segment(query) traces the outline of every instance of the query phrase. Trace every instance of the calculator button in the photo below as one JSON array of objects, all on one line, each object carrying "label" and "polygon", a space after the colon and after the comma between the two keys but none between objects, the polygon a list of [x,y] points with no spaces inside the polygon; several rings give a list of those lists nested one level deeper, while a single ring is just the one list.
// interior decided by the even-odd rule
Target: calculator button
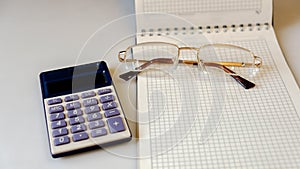
[{"label": "calculator button", "polygon": [[59,137],[54,139],[54,145],[57,146],[65,144],[70,143],[70,140],[68,136],[63,136],[65,137]]},{"label": "calculator button", "polygon": [[100,111],[100,107],[96,105],[92,106],[85,108],[85,113],[90,114],[88,113],[99,112]]},{"label": "calculator button", "polygon": [[103,95],[104,94],[111,93],[113,91],[110,89],[102,89],[98,90],[98,95]]},{"label": "calculator button", "polygon": [[75,117],[82,115],[83,115],[83,113],[81,109],[74,109],[76,110],[71,110],[67,112],[68,117],[70,118]]},{"label": "calculator button", "polygon": [[111,133],[115,133],[117,132],[124,131],[125,129],[122,118],[120,117],[113,117],[115,118],[111,118],[107,120],[108,126],[109,129]]},{"label": "calculator button", "polygon": [[114,96],[112,95],[107,95],[105,96],[101,96],[100,98],[100,102],[103,103],[110,102],[114,100]]},{"label": "calculator button", "polygon": [[79,117],[70,118],[70,122],[69,120],[71,126],[72,125],[83,123],[85,122],[85,119],[81,116],[77,116]]},{"label": "calculator button", "polygon": [[65,118],[65,117],[64,113],[54,113],[56,114],[51,114],[50,117],[51,122],[52,121],[61,120]]},{"label": "calculator button", "polygon": [[67,124],[65,120],[59,120],[61,121],[52,122],[51,125],[52,129],[60,128],[63,127],[67,126]]},{"label": "calculator button", "polygon": [[104,110],[107,110],[112,109],[117,107],[117,106],[116,102],[107,102],[109,103],[105,103],[102,105],[102,109]]},{"label": "calculator button", "polygon": [[106,111],[105,112],[104,114],[106,118],[112,117],[113,116],[120,115],[120,113],[118,109],[114,109]]},{"label": "calculator button", "polygon": [[53,130],[52,135],[54,137],[56,137],[66,135],[68,134],[68,132],[67,128],[59,128],[61,129]]},{"label": "calculator button", "polygon": [[72,133],[76,133],[81,132],[86,130],[86,128],[85,124],[79,124],[71,127],[71,131]]},{"label": "calculator button", "polygon": [[83,133],[74,134],[73,136],[73,140],[74,142],[88,139],[89,138],[87,133],[85,132],[81,132]]},{"label": "calculator button", "polygon": [[85,107],[94,105],[98,104],[98,102],[96,98],[91,98],[89,99],[83,100],[83,106],[85,106]]},{"label": "calculator button", "polygon": [[66,96],[64,100],[66,102],[74,101],[79,99],[79,96],[77,95],[73,95],[69,96]]},{"label": "calculator button", "polygon": [[54,98],[56,99],[52,99],[47,101],[48,105],[59,104],[57,103],[62,103],[62,99],[60,98]]},{"label": "calculator button", "polygon": [[89,123],[89,128],[92,129],[103,127],[105,126],[104,121],[102,120],[96,120],[98,121],[93,121]]},{"label": "calculator button", "polygon": [[81,97],[84,98],[92,97],[96,95],[97,94],[93,91],[88,91],[90,92],[85,92],[81,94]]},{"label": "calculator button", "polygon": [[87,119],[89,122],[92,121],[102,119],[102,115],[98,112],[96,113],[89,114],[87,115]]},{"label": "calculator button", "polygon": [[64,109],[62,105],[56,105],[58,106],[53,106],[49,108],[49,112],[52,113],[56,113],[64,111]]},{"label": "calculator button", "polygon": [[66,104],[66,109],[68,110],[72,110],[77,109],[81,107],[80,102],[74,102]]},{"label": "calculator button", "polygon": [[93,137],[97,137],[105,135],[107,135],[107,130],[104,128],[99,128],[101,129],[92,130],[91,133],[92,138]]}]

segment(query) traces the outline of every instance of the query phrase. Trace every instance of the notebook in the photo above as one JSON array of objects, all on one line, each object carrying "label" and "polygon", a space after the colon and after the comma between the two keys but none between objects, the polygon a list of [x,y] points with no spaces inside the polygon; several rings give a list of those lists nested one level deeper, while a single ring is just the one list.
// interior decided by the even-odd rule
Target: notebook
[{"label": "notebook", "polygon": [[300,168],[300,96],[299,89],[281,51],[276,38],[272,24],[272,0],[266,0],[163,0],[135,0],[136,11],[137,43],[152,41],[165,41],[175,43],[181,46],[198,46],[209,43],[225,43],[238,45],[251,50],[263,59],[263,65],[257,75],[251,79],[256,84],[255,88],[246,90],[239,86],[228,76],[217,75],[197,74],[197,70],[186,66],[178,66],[177,70],[171,73],[162,71],[150,71],[140,74],[137,79],[138,133],[139,138],[138,142],[139,168],[144,169],[151,169],[186,168],[190,169],[207,168]]}]

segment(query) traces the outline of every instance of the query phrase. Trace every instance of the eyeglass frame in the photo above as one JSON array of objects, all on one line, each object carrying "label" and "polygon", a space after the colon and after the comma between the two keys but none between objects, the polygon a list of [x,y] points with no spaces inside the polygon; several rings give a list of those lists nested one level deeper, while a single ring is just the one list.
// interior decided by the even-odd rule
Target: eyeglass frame
[{"label": "eyeglass frame", "polygon": [[[160,44],[171,45],[177,48],[178,49],[177,58],[181,57],[180,56],[180,51],[183,50],[193,50],[197,51],[197,56],[198,56],[201,49],[202,48],[204,48],[208,46],[212,46],[229,47],[240,49],[250,53],[249,54],[253,57],[253,63],[235,62],[213,62],[224,66],[244,67],[249,67],[254,65],[255,67],[260,68],[262,64],[262,59],[254,54],[251,50],[235,45],[229,44],[216,43],[210,44],[201,45],[199,48],[195,47],[187,47],[189,46],[180,47],[177,45],[172,43],[164,42],[142,42],[144,43],[139,43],[135,45],[132,45],[126,48],[126,50],[118,52],[118,58],[120,62],[124,62],[126,61],[130,59],[128,59],[126,60],[126,54],[130,49],[135,47],[137,46],[155,44]],[[124,56],[124,58],[121,57],[121,53],[125,53]],[[133,59],[134,60],[128,62],[133,62],[137,60]],[[202,60],[198,60],[198,62],[202,62]],[[256,63],[255,62],[256,60],[260,62]],[[148,60],[147,61],[145,60],[144,62],[147,62]],[[144,60],[140,60],[138,61],[142,61]]]},{"label": "eyeglass frame", "polygon": [[[146,68],[148,66],[154,63],[162,63],[175,64],[181,63],[197,65],[201,64],[202,67],[204,65],[209,66],[216,67],[221,69],[227,73],[232,77],[241,85],[246,89],[247,89],[251,88],[255,86],[255,84],[242,77],[227,67],[227,66],[240,67],[253,67],[260,68],[262,65],[262,59],[254,54],[251,50],[235,45],[229,44],[215,43],[202,45],[199,47],[191,47],[187,46],[181,47],[175,44],[167,42],[142,42],[144,43],[139,43],[135,45],[128,46],[124,51],[120,51],[118,54],[118,58],[121,63],[128,62],[133,62],[137,61],[137,59],[126,59],[126,53],[131,49],[137,46],[156,44],[161,44],[170,45],[176,47],[178,50],[177,57],[174,63],[173,59],[171,63],[169,59],[159,58],[151,60],[138,60],[139,61],[147,62],[142,65],[136,68],[136,70],[142,70]],[[201,49],[207,47],[207,46],[211,46],[226,47],[234,48],[246,51],[247,52],[253,57],[253,63],[237,62],[204,62],[198,57]],[[179,60],[180,56],[180,54],[182,50],[193,50],[197,51],[197,62],[192,60]],[[123,54],[123,58],[120,56]]]}]

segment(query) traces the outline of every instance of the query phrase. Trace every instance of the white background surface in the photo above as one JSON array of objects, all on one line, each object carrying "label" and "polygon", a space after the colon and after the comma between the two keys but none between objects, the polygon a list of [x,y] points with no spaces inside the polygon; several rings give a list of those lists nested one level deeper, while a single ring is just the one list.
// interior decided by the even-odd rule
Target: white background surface
[{"label": "white background surface", "polygon": [[[88,38],[100,27],[118,18],[134,13],[133,0],[61,0],[0,0],[0,71],[1,87],[0,91],[1,115],[2,122],[0,124],[1,133],[0,146],[0,169],[12,169],[57,168],[70,168],[74,169],[91,168],[114,168],[131,169],[136,168],[136,160],[117,156],[106,151],[98,150],[58,159],[52,159],[49,150],[39,84],[37,75],[42,71],[55,68],[64,67],[75,64],[78,53]],[[300,37],[300,0],[274,0],[274,26],[282,49],[299,85],[300,81],[300,55],[299,41]],[[110,32],[134,32],[134,22],[129,22],[122,27],[116,28]],[[120,145],[116,148],[135,153],[135,144],[131,142]],[[107,49],[106,47],[101,48],[102,43],[99,47],[99,55],[103,54]],[[96,61],[92,58],[83,61],[88,62]]]}]

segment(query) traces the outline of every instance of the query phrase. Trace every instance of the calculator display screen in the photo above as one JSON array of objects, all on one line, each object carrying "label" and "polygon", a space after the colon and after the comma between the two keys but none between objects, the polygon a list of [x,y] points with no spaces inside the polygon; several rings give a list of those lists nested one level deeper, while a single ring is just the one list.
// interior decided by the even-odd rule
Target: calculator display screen
[{"label": "calculator display screen", "polygon": [[81,76],[72,78],[64,79],[56,81],[49,82],[45,85],[47,85],[48,93],[51,94],[62,93],[66,91],[72,90],[77,92],[77,91],[93,89],[96,88],[102,84],[104,84],[107,82],[105,77],[104,74],[100,73],[95,76],[96,75]]},{"label": "calculator display screen", "polygon": [[46,72],[41,73],[40,77],[41,77],[42,90],[44,98],[54,97],[56,96],[74,93],[101,87],[107,86],[112,84],[111,78],[109,72],[105,63],[100,62],[94,63],[82,66],[71,67],[52,71]]}]

